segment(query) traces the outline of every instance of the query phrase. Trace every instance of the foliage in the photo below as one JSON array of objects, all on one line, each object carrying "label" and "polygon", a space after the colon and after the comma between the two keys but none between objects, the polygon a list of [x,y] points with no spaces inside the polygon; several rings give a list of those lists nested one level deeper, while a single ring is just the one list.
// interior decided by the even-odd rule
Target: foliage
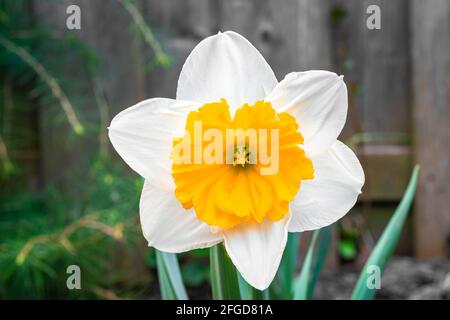
[{"label": "foliage", "polygon": [[[2,204],[0,220],[0,270],[0,296],[6,298],[68,297],[75,298],[105,297],[105,295],[118,295],[110,289],[124,290],[123,286],[127,279],[124,272],[117,268],[124,254],[129,258],[138,253],[137,247],[143,247],[138,226],[136,211],[141,181],[130,177],[112,178],[120,175],[114,167],[105,166],[104,161],[97,160],[93,165],[89,179],[82,183],[89,187],[85,198],[74,200],[50,186],[42,193],[22,193],[15,197],[2,198]],[[65,284],[67,276],[66,268],[72,264],[79,265],[82,271],[83,290],[68,291]]]},{"label": "foliage", "polygon": [[[0,142],[0,184],[2,191],[0,198],[0,298],[97,298],[116,299],[148,296],[153,274],[145,264],[146,245],[142,239],[137,212],[140,191],[142,187],[142,179],[126,174],[122,164],[111,159],[105,143],[105,127],[108,115],[108,106],[96,84],[101,64],[96,52],[87,46],[71,33],[55,34],[23,12],[30,12],[29,1],[0,0]],[[64,143],[72,145],[74,151],[87,146],[100,152],[92,152],[80,159],[80,170],[76,172],[67,171],[64,163],[54,163],[62,173],[58,179],[43,179],[35,174],[37,160],[29,161],[41,157],[37,124],[38,109],[45,110],[47,116],[40,125],[47,129],[68,128]],[[68,290],[66,286],[66,268],[72,264],[80,265],[82,275],[82,290]],[[129,273],[130,268],[138,269],[141,263],[144,274]],[[99,108],[85,108],[88,104]],[[83,68],[74,70],[81,64]]]},{"label": "foliage", "polygon": [[367,283],[369,277],[369,273],[368,271],[371,266],[377,266],[380,270],[380,277],[382,274],[386,264],[390,257],[393,253],[404,225],[415,195],[417,184],[419,171],[419,167],[417,165],[414,170],[410,182],[400,203],[384,231],[373,250],[364,267],[351,298],[360,300],[365,299],[371,299],[375,294],[375,289],[368,286]]}]

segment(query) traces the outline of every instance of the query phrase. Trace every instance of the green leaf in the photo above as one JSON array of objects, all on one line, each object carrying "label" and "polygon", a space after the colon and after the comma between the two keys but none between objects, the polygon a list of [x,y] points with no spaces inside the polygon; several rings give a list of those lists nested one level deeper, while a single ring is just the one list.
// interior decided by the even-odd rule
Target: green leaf
[{"label": "green leaf", "polygon": [[156,257],[156,263],[158,275],[158,279],[160,288],[161,296],[163,300],[176,300],[176,297],[174,292],[171,287],[170,282],[167,276],[166,270],[165,270],[163,261],[161,256],[157,254]]},{"label": "green leaf", "polygon": [[376,293],[375,288],[371,289],[366,285],[370,275],[367,271],[370,266],[377,266],[380,271],[380,278],[382,275],[387,262],[393,253],[396,246],[414,198],[417,186],[419,171],[420,167],[416,165],[413,171],[411,178],[401,201],[380,238],[377,243],[367,261],[361,273],[352,295],[352,299],[357,300],[365,300],[372,299]]},{"label": "green leaf", "polygon": [[187,300],[188,298],[182,279],[179,266],[177,259],[176,254],[163,252],[156,250],[157,265],[158,271],[158,277],[160,282],[161,292],[163,299],[168,299]]},{"label": "green leaf", "polygon": [[213,299],[217,300],[240,299],[240,291],[236,269],[235,268],[227,254],[225,249],[221,243],[210,248],[210,260],[212,293]]},{"label": "green leaf", "polygon": [[[311,299],[312,298],[315,286],[324,263],[331,244],[332,230],[333,226],[327,226],[314,232],[306,257],[299,276],[295,281],[294,295],[294,299],[297,300]],[[316,249],[316,243],[318,244]]]},{"label": "green leaf", "polygon": [[266,289],[262,291],[252,287],[252,300],[268,300],[270,299],[269,295],[269,291],[270,290]]},{"label": "green leaf", "polygon": [[176,300],[176,296],[171,287],[170,282],[168,278],[161,259],[157,257],[157,263],[158,277],[160,288],[161,296],[163,300]]},{"label": "green leaf", "polygon": [[320,231],[317,249],[315,253],[314,260],[312,268],[312,275],[308,286],[308,290],[307,299],[312,299],[314,291],[315,286],[326,259],[329,250],[331,245],[332,238],[333,226],[331,225],[318,230]]},{"label": "green leaf", "polygon": [[278,273],[278,279],[281,292],[279,293],[281,298],[288,299],[292,298],[292,287],[293,281],[298,255],[299,242],[300,238],[300,233],[288,233],[288,240],[286,246],[280,265]]},{"label": "green leaf", "polygon": [[294,300],[305,300],[308,296],[309,285],[313,260],[314,248],[320,229],[313,232],[313,236],[308,249],[299,277],[295,280],[294,287]]},{"label": "green leaf", "polygon": [[253,298],[253,289],[245,280],[240,273],[237,273],[238,279],[239,288],[240,294],[242,300],[252,300]]}]

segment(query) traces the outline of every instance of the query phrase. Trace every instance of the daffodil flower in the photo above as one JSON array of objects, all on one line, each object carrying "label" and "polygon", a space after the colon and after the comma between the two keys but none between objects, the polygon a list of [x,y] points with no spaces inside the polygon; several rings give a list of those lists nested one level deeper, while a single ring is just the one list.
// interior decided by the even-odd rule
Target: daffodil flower
[{"label": "daffodil flower", "polygon": [[[353,207],[364,183],[364,173],[356,156],[349,148],[337,139],[345,123],[348,105],[346,86],[342,77],[327,71],[292,72],[279,83],[270,67],[255,47],[238,33],[226,32],[206,38],[196,46],[185,62],[178,81],[176,99],[154,98],[141,102],[121,112],[113,119],[109,128],[109,137],[115,149],[130,167],[145,179],[140,202],[140,216],[143,233],[150,246],[166,252],[178,253],[223,243],[231,260],[248,283],[260,290],[266,289],[274,278],[286,244],[288,232],[299,232],[321,228],[337,221]],[[262,151],[255,151],[247,138],[241,145],[233,147],[224,142],[224,154],[231,150],[231,162],[200,162],[178,161],[180,157],[189,160],[196,156],[183,152],[178,155],[176,151],[182,144],[193,145],[190,135],[194,130],[196,120],[204,126],[202,130],[211,129],[224,134],[227,129],[265,129],[278,131],[278,148],[270,151],[278,157],[277,171],[266,174],[261,173],[267,164],[251,161]],[[216,160],[224,156],[217,147],[214,152]],[[202,139],[201,146],[206,149],[209,142]]]}]

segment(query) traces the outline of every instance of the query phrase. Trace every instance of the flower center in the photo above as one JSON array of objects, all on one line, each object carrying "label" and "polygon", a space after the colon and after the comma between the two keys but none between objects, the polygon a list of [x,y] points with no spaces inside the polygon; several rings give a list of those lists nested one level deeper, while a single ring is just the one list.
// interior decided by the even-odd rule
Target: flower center
[{"label": "flower center", "polygon": [[259,101],[252,106],[246,104],[236,111],[235,116],[231,119],[227,102],[223,100],[206,104],[196,111],[190,112],[187,118],[184,137],[174,139],[172,154],[172,175],[176,186],[175,195],[185,209],[194,208],[199,219],[212,226],[223,228],[231,228],[243,223],[262,223],[266,218],[276,222],[288,213],[289,205],[299,190],[302,180],[313,179],[314,169],[311,161],[300,146],[303,142],[303,137],[298,131],[298,125],[293,117],[286,113],[277,113],[269,102]]},{"label": "flower center", "polygon": [[250,151],[248,147],[249,146],[240,146],[235,148],[234,155],[233,166],[241,165],[243,167],[250,164]]}]

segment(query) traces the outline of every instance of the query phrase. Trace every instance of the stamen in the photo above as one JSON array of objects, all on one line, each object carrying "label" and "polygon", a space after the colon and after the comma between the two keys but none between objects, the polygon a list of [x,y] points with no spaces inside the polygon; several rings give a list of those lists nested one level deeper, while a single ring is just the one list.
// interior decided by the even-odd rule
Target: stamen
[{"label": "stamen", "polygon": [[248,147],[247,146],[243,147],[242,146],[240,147],[236,147],[234,154],[233,166],[240,165],[243,167],[245,167],[245,165],[250,163],[249,159],[250,155],[250,152]]}]

